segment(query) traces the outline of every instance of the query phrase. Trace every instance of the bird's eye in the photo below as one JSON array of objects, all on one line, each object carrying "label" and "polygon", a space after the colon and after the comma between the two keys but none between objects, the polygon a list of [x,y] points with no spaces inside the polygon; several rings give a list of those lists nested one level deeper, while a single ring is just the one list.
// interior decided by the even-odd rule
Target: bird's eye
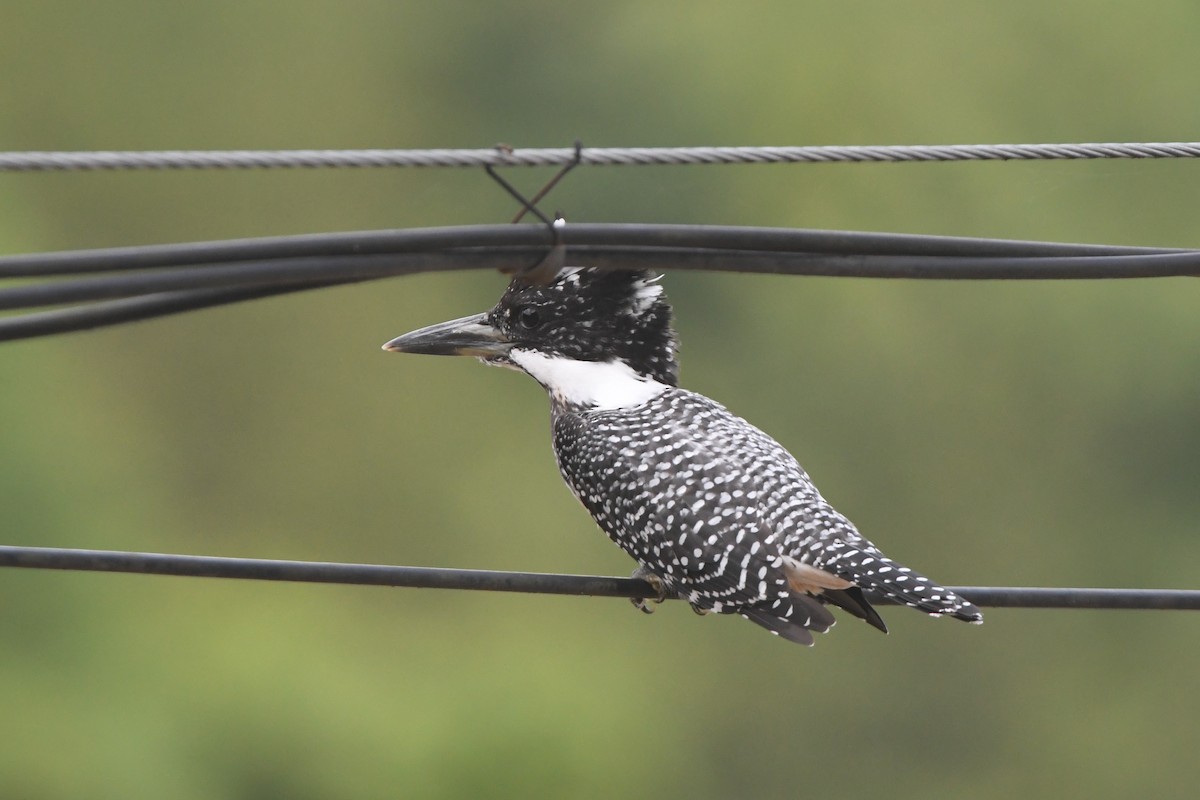
[{"label": "bird's eye", "polygon": [[524,307],[517,312],[516,319],[518,326],[526,330],[535,330],[541,323],[541,319],[537,310],[531,307]]}]

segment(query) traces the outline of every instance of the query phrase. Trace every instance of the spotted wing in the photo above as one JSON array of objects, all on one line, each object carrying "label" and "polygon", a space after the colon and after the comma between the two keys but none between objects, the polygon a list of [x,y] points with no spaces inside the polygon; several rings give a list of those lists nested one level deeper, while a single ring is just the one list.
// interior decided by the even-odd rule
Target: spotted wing
[{"label": "spotted wing", "polygon": [[737,451],[715,446],[698,434],[693,422],[723,408],[683,391],[679,392],[692,406],[684,413],[666,397],[637,410],[556,414],[554,423],[555,447],[563,477],[606,534],[645,567],[663,578],[667,586],[700,610],[740,614],[789,639],[811,644],[809,629],[825,631],[833,624],[833,617],[820,602],[791,588],[778,536],[764,518],[757,476],[737,455]]}]

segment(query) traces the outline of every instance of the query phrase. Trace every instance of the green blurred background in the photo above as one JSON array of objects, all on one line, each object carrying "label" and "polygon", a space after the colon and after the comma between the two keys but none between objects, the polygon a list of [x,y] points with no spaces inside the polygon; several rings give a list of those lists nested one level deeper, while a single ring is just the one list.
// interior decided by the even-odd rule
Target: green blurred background
[{"label": "green blurred background", "polygon": [[[775,639],[738,618],[698,618],[676,603],[647,619],[619,601],[7,570],[0,579],[0,798],[646,797],[1194,797],[1200,618],[1177,612],[993,610],[981,629],[887,608],[888,638],[848,619],[810,651]],[[646,3],[72,2],[12,5],[0,30],[0,150],[565,146],[843,144],[1176,140],[1200,139],[1200,8],[1192,3],[696,3],[673,9]],[[470,273],[406,278],[0,347],[0,494],[4,543],[623,575],[632,568],[561,487],[549,450],[546,401],[533,381],[463,361],[384,355],[378,345],[407,329],[489,307],[504,285],[498,274]],[[951,584],[1197,588],[1200,430],[1197,289],[1186,279],[1100,283],[916,283],[672,273],[667,280],[683,342],[683,384],[721,400],[794,450],[828,496],[891,554]],[[551,200],[573,220],[774,225],[1196,247],[1200,162],[1076,163],[580,169]],[[19,252],[312,232],[505,221],[513,204],[478,171],[368,171],[0,175],[0,249]],[[509,177],[532,188],[548,173],[528,170]]]}]

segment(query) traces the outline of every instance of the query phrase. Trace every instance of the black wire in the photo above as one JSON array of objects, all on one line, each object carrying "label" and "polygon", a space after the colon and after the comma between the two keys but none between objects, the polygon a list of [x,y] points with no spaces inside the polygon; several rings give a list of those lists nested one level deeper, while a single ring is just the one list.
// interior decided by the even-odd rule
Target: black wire
[{"label": "black wire", "polygon": [[274,560],[56,548],[0,546],[0,567],[132,573],[198,577],[424,588],[456,589],[618,597],[654,597],[656,592],[644,581],[626,578],[357,564]]},{"label": "black wire", "polygon": [[[636,598],[654,598],[655,590],[644,581],[629,578],[321,562],[272,560],[57,548],[0,546],[0,567],[132,573],[215,578],[446,589]],[[950,590],[983,607],[1127,609],[1162,610],[1200,610],[1200,590],[1184,590],[950,586]],[[872,597],[872,602],[888,604],[886,598]]]},{"label": "black wire", "polygon": [[[628,269],[637,268],[730,271],[813,276],[942,279],[1070,279],[1170,277],[1200,273],[1200,252],[1074,257],[959,257],[887,255],[847,255],[766,251],[721,251],[697,248],[645,248],[582,245],[571,248],[582,263],[604,269]],[[263,261],[188,267],[23,285],[0,290],[0,311],[186,290],[275,286],[285,291],[288,284],[307,288],[316,281],[333,285],[423,272],[489,268],[502,269],[525,263],[544,252],[536,248],[489,248],[435,252],[291,258]]]},{"label": "black wire", "polygon": [[[277,237],[0,256],[0,278],[58,275],[313,256],[354,255],[427,251],[455,248],[545,246],[545,230],[543,226],[481,225],[434,228],[331,233]],[[726,226],[571,223],[562,228],[562,240],[569,245],[630,246],[760,251],[783,251],[853,255],[988,256],[1032,257],[1050,256],[1140,255],[1194,252],[1190,250],[867,232]]]},{"label": "black wire", "polygon": [[178,267],[169,270],[147,271],[22,285],[0,291],[0,310],[6,310],[189,290],[200,290],[271,287],[286,291],[295,284],[307,288],[316,281],[333,285],[392,275],[454,266],[443,253],[421,253],[293,258],[206,266]]},{"label": "black wire", "polygon": [[[546,254],[545,229],[540,226],[495,225],[310,235],[11,256],[0,258],[0,279],[53,278],[0,289],[0,309],[14,310],[77,303],[89,305],[0,318],[0,340],[10,340],[103,326],[273,295],[418,272],[487,268],[520,271],[540,262]],[[570,247],[571,263],[606,268],[682,269],[848,277],[944,279],[1085,279],[1200,275],[1200,251],[858,232],[705,226],[576,224],[562,228],[562,240]]]},{"label": "black wire", "polygon": [[97,302],[70,308],[26,314],[0,319],[0,341],[9,341],[90,329],[143,320],[194,310],[334,285],[339,285],[325,281],[276,287],[254,287],[231,289],[212,289],[161,293],[104,302]]},{"label": "black wire", "polygon": [[[579,261],[604,269],[640,268],[706,270],[845,277],[952,279],[1012,279],[1168,277],[1200,272],[1200,252],[1134,255],[1023,258],[939,257],[892,255],[850,255],[764,251],[719,251],[701,248],[649,248],[582,245],[571,249]],[[322,256],[185,267],[28,284],[0,290],[0,311],[171,292],[272,286],[287,292],[288,285],[309,288],[315,281],[333,285],[423,272],[487,268],[500,269],[526,263],[544,253],[544,249],[491,247],[432,252]]]}]

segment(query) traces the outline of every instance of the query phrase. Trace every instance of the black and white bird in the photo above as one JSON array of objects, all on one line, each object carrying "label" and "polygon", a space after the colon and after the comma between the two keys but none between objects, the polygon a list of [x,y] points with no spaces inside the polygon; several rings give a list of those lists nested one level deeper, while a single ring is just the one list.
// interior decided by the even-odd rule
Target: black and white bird
[{"label": "black and white bird", "polygon": [[491,311],[419,329],[386,343],[384,350],[421,354],[477,356],[485,363],[525,371],[548,391],[551,404],[553,447],[563,479],[607,535],[640,564],[636,573],[667,595],[682,597],[699,613],[736,613],[791,641],[812,645],[812,631],[825,632],[835,623],[827,604],[838,606],[885,632],[887,627],[863,594],[868,591],[935,616],[948,615],[967,622],[982,623],[981,611],[964,599],[922,575],[887,558],[823,498],[794,457],[771,437],[709,398],[677,387],[676,337],[671,324],[672,311],[657,277],[643,271],[610,271],[568,267],[543,286],[515,279]]}]

